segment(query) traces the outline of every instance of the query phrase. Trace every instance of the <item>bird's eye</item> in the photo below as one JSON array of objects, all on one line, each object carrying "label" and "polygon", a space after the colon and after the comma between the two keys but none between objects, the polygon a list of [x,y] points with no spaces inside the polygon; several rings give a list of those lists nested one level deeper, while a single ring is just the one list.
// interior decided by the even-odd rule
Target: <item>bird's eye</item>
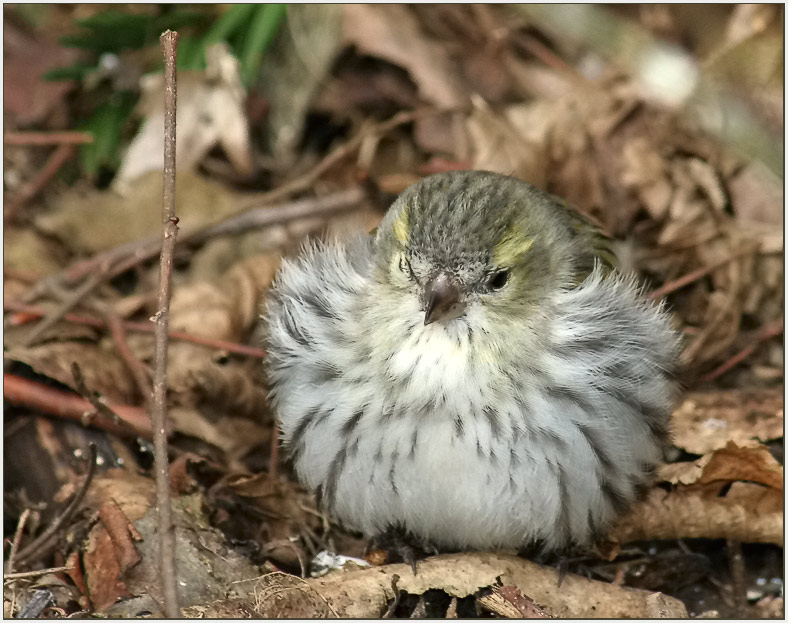
[{"label": "bird's eye", "polygon": [[488,282],[489,286],[492,290],[499,290],[504,287],[507,283],[509,278],[509,269],[502,269],[493,274],[490,278]]}]

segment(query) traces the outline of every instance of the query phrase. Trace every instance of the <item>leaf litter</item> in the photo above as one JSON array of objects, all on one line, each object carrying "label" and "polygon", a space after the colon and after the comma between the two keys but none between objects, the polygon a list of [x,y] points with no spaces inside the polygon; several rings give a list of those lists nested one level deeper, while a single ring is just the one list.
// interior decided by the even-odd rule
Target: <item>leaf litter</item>
[{"label": "leaf litter", "polygon": [[[597,557],[579,561],[559,588],[553,571],[503,553],[451,554],[423,560],[417,576],[399,564],[356,568],[351,563],[320,578],[309,578],[311,560],[323,551],[359,558],[365,543],[331,523],[298,485],[279,451],[259,358],[178,340],[170,342],[170,442],[184,614],[191,616],[464,616],[597,617],[772,616],[782,608],[782,589],[755,590],[781,577],[783,534],[783,187],[769,168],[714,138],[688,113],[645,96],[626,60],[607,57],[593,45],[558,35],[537,12],[526,14],[503,7],[349,5],[332,9],[323,31],[308,9],[295,9],[263,62],[265,79],[251,95],[271,98],[264,149],[250,141],[244,101],[230,57],[190,82],[185,75],[180,102],[199,124],[182,126],[178,196],[181,221],[195,227],[231,217],[259,190],[282,188],[354,136],[361,140],[295,195],[320,196],[361,181],[377,190],[343,216],[308,216],[252,232],[208,240],[179,252],[170,327],[203,338],[260,346],[259,306],[283,255],[295,254],[305,234],[338,236],[375,227],[392,196],[430,170],[474,167],[515,174],[565,198],[617,237],[623,266],[639,271],[649,290],[664,296],[685,341],[682,380],[688,390],[673,413],[673,450],[652,491],[622,519]],[[149,446],[104,428],[100,416],[82,418],[87,426],[30,416],[48,409],[29,397],[44,385],[79,393],[71,365],[78,361],[89,396],[119,407],[144,408],[146,400],[106,330],[61,320],[27,345],[32,319],[6,313],[5,372],[26,377],[19,394],[7,395],[6,448],[18,440],[53,464],[12,479],[11,517],[36,507],[38,521],[24,527],[20,540],[30,543],[74,491],[77,476],[67,457],[82,451],[91,435],[103,439],[101,465],[81,507],[39,567],[70,561],[72,571],[7,584],[4,611],[11,617],[44,586],[59,612],[87,612],[129,617],[159,610]],[[125,193],[52,183],[28,208],[31,219],[5,228],[5,301],[23,298],[37,278],[54,274],[70,263],[159,232],[159,195],[156,168],[156,88],[140,104],[148,119],[131,144],[114,184]],[[621,8],[616,17],[669,37],[681,37],[714,78],[739,86],[759,80],[759,111],[782,111],[782,84],[767,71],[783,41],[773,33],[782,11],[740,7],[714,8],[714,37],[701,38],[687,8]],[[125,322],[150,316],[157,266],[140,260],[114,279],[89,290],[73,311],[86,315],[113,309]],[[418,106],[430,112],[383,134],[368,133],[376,113]],[[152,358],[152,337],[129,331],[124,341],[147,375]],[[743,544],[749,568],[742,587],[727,571],[734,542]],[[63,305],[64,291],[44,287],[35,296],[48,310]],[[33,161],[20,157],[6,162],[23,179],[33,175]],[[18,107],[8,110],[10,129],[30,123]],[[57,106],[36,107],[36,116],[59,115]],[[745,70],[755,57],[764,59],[758,75]],[[208,117],[224,123],[198,128]],[[296,96],[293,77],[304,76]]]}]

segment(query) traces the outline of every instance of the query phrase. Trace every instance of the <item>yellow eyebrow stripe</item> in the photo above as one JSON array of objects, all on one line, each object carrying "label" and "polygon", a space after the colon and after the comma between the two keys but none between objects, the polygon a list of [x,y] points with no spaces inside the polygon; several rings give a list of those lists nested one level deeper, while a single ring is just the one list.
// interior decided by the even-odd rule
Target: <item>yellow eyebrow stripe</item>
[{"label": "yellow eyebrow stripe", "polygon": [[498,266],[509,266],[514,263],[533,246],[533,239],[525,236],[520,229],[509,228],[504,234],[499,242],[494,248],[494,260]]},{"label": "yellow eyebrow stripe", "polygon": [[409,216],[409,208],[407,205],[401,212],[393,224],[393,232],[398,241],[404,245],[408,245],[410,229]]}]

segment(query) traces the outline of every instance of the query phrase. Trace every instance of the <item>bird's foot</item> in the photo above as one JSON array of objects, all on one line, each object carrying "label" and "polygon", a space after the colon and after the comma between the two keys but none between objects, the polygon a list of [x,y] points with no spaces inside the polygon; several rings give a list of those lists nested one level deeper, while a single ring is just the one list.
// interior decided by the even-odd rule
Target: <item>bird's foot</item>
[{"label": "bird's foot", "polygon": [[553,551],[546,549],[542,544],[534,544],[518,550],[518,556],[528,559],[542,566],[550,566],[556,568],[558,575],[558,586],[560,587],[566,577],[571,565],[575,563],[581,563],[588,560],[588,552],[575,548],[564,549],[559,551]]},{"label": "bird's foot", "polygon": [[410,565],[415,576],[417,572],[417,561],[429,555],[438,554],[438,550],[434,547],[423,542],[402,527],[397,526],[389,528],[384,532],[372,538],[365,553],[365,557],[375,551],[386,551],[385,563],[400,560]]}]

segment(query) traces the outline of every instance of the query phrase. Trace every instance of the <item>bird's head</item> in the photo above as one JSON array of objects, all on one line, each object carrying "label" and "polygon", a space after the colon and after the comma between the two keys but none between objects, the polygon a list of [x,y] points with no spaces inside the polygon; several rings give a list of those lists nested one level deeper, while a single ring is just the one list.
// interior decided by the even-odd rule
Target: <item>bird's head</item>
[{"label": "bird's head", "polygon": [[383,283],[406,295],[418,297],[424,316],[424,324],[447,323],[474,310],[488,317],[495,315],[502,317],[522,316],[552,290],[563,287],[571,278],[574,249],[573,235],[559,213],[563,208],[548,195],[518,179],[488,172],[466,171],[429,176],[404,191],[392,205],[377,232],[378,274]]}]

